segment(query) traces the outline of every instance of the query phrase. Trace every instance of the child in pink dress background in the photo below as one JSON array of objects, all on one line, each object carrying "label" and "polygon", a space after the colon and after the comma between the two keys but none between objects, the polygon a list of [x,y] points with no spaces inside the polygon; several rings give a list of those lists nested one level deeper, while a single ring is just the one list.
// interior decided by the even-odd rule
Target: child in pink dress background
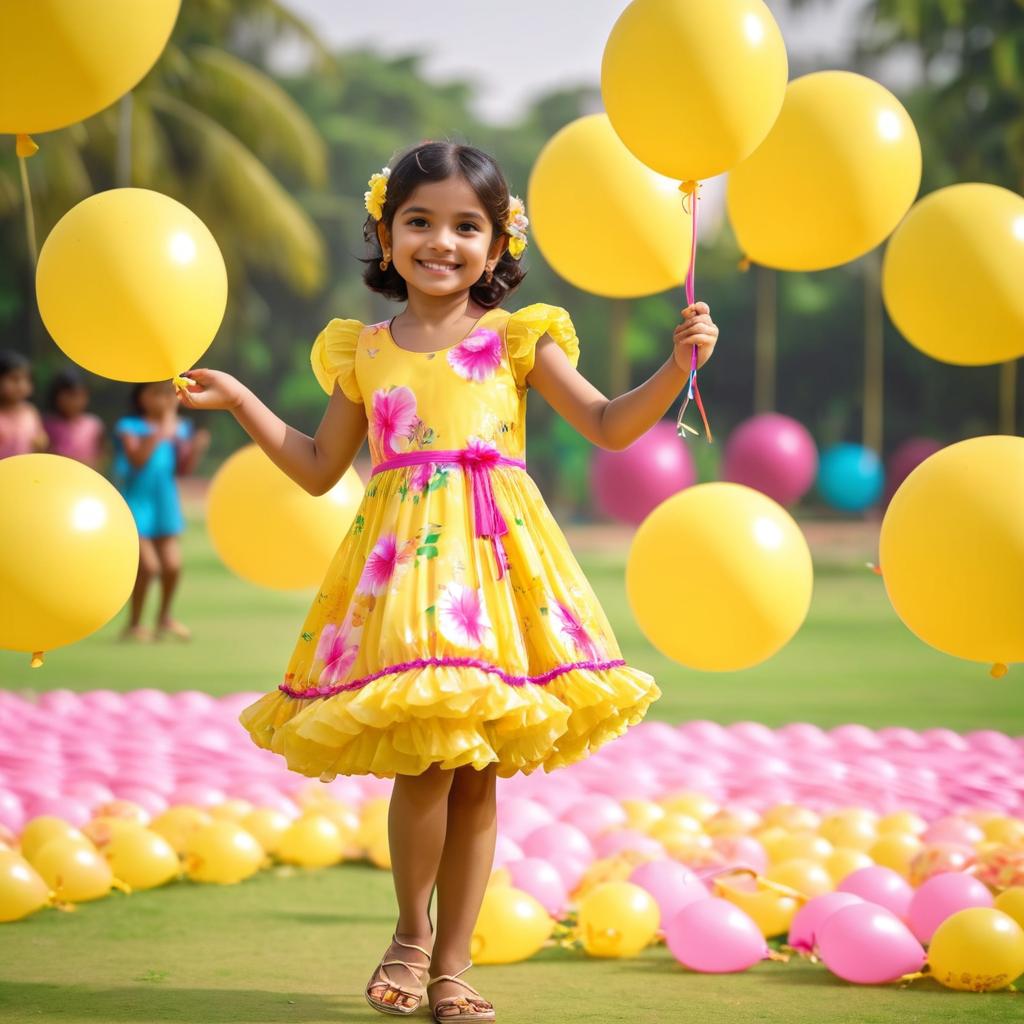
[{"label": "child in pink dress background", "polygon": [[48,440],[39,411],[29,400],[34,390],[30,362],[26,357],[12,350],[0,350],[0,458],[46,450]]},{"label": "child in pink dress background", "polygon": [[102,420],[96,415],[87,411],[90,397],[88,388],[82,375],[74,369],[66,369],[57,373],[51,382],[48,395],[48,410],[43,419],[44,428],[49,439],[48,452],[78,460],[97,470],[106,459],[103,447],[105,429]]}]

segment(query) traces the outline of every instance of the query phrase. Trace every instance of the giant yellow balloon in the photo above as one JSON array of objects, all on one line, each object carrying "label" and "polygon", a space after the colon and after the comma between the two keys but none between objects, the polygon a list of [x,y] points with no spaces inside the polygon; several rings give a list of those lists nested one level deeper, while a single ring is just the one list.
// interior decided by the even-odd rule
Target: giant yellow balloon
[{"label": "giant yellow balloon", "polygon": [[677,493],[656,507],[638,528],[630,548],[626,572],[627,595],[636,620],[648,640],[667,657],[694,669],[728,671],[750,667],[772,656],[790,640],[807,616],[813,585],[812,560],[805,538],[792,517],[772,499],[744,485],[721,482],[698,485]]},{"label": "giant yellow balloon", "polygon": [[875,81],[848,71],[824,71],[807,75],[790,82],[779,118],[756,151],[728,175],[727,210],[742,251],[753,262],[783,270],[817,270],[844,264],[875,248],[894,230],[915,199],[920,185],[922,161],[920,142],[912,120],[897,98]]},{"label": "giant yellow balloon", "polygon": [[218,245],[202,221],[186,207],[167,196],[146,189],[123,188],[92,195],[72,208],[53,228],[40,251],[35,281],[40,314],[51,336],[69,358],[93,373],[120,381],[167,380],[193,365],[213,340],[223,317],[227,299],[227,273]]},{"label": "giant yellow balloon", "polygon": [[532,896],[511,886],[492,885],[485,891],[479,915],[471,939],[471,955],[474,962],[481,964],[511,963],[527,959],[539,950],[552,931],[554,922],[542,905]]},{"label": "giant yellow balloon", "polygon": [[594,114],[573,121],[552,137],[539,154],[530,177],[527,200],[533,234],[546,260],[559,275],[583,290],[609,297],[636,297],[654,294],[682,284],[689,268],[692,224],[690,214],[684,211],[679,183],[653,172],[626,149],[604,114]]},{"label": "giant yellow balloon", "polygon": [[942,984],[953,989],[971,991],[995,991],[1006,987],[1024,972],[1024,929],[1009,915],[993,908],[976,907],[959,911],[943,921],[933,934],[928,952],[928,963],[932,976]]},{"label": "giant yellow balloon", "polygon": [[886,511],[880,534],[880,563],[886,590],[896,613],[913,633],[938,650],[961,658],[994,664],[998,676],[1010,662],[1024,661],[1024,630],[1022,624],[1024,593],[1024,437],[988,436],[969,439],[942,449],[916,468],[898,489]]},{"label": "giant yellow balloon", "polygon": [[365,490],[358,473],[351,466],[331,490],[322,496],[312,496],[276,467],[257,445],[247,445],[228,458],[211,481],[207,501],[207,526],[213,547],[226,566],[242,578],[259,585],[284,590],[317,586],[323,579],[343,537],[352,524]]},{"label": "giant yellow balloon", "polygon": [[760,0],[635,0],[622,13],[612,29],[604,51],[601,73],[602,100],[617,134],[640,160],[661,173],[679,179],[703,179],[733,168],[759,145],[780,112],[788,74],[788,62],[783,37],[767,6]]},{"label": "giant yellow balloon", "polygon": [[[937,190],[916,203],[893,234],[886,248],[882,272],[883,299],[890,317],[907,340],[931,358],[958,365],[980,365],[1006,361],[1024,354],[1024,197],[992,184],[964,183]],[[962,318],[965,308],[971,310],[968,323]]]},{"label": "giant yellow balloon", "polygon": [[94,470],[70,458],[47,454],[28,454],[0,460],[0,642],[0,648],[39,653],[77,641],[97,630],[117,614],[132,592],[137,572],[139,552],[138,532],[128,506],[114,487]]},{"label": "giant yellow balloon", "polygon": [[80,121],[104,109],[135,86],[151,68],[166,45],[178,14],[181,0],[88,0],[36,0],[3,4],[3,30],[0,34],[0,133],[25,133],[50,131]]}]

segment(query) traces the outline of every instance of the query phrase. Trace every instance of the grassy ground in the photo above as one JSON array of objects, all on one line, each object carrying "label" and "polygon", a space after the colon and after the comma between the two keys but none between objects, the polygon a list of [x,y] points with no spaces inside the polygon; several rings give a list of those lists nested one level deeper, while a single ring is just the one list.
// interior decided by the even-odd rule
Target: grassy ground
[{"label": "grassy ground", "polygon": [[[390,876],[363,864],[313,872],[279,869],[232,888],[179,883],[153,892],[112,896],[68,914],[45,912],[18,924],[0,926],[0,1020],[14,1024],[30,1021],[93,1022],[318,1022],[378,1019],[361,998],[362,988],[394,925]],[[844,722],[997,729],[1024,734],[1024,707],[1010,695],[1014,677],[994,682],[982,667],[945,659],[907,633],[887,604],[882,583],[862,567],[872,553],[818,549],[815,596],[808,622],[787,649],[763,667],[731,676],[688,672],[664,660],[646,644],[629,615],[622,582],[624,552],[619,548],[581,557],[630,662],[656,675],[665,693],[650,717],[671,721],[705,717],[724,722],[749,719],[776,725],[803,719],[827,727]],[[475,969],[470,980],[495,1001],[503,1022],[676,1022],[698,1016],[706,1024],[864,1024],[1019,1021],[1024,1018],[1024,1000],[1010,993],[971,995],[948,992],[929,979],[905,989],[848,986],[817,965],[764,963],[744,975],[696,975],[681,969],[662,946],[631,961],[597,961],[567,950],[550,948],[525,964]],[[119,621],[75,647],[51,652],[43,669],[31,671],[25,655],[0,652],[0,678],[5,688],[201,689],[214,693],[276,687],[310,597],[259,592],[223,572],[193,514],[186,540],[186,570],[177,611],[197,633],[193,644],[125,648],[116,643]],[[699,585],[681,588],[681,602],[700,600]]]}]

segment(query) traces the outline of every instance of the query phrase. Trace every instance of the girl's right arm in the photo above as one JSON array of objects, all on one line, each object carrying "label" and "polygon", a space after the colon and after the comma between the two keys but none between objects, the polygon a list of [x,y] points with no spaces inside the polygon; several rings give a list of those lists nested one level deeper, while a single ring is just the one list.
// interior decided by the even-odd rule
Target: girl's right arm
[{"label": "girl's right arm", "polygon": [[368,426],[363,404],[350,401],[336,383],[315,437],[311,438],[287,424],[275,414],[250,390],[230,374],[209,369],[193,369],[184,374],[199,386],[176,392],[183,406],[199,409],[225,409],[231,412],[242,427],[280,469],[311,495],[322,495],[333,487],[352,463],[367,433]]}]

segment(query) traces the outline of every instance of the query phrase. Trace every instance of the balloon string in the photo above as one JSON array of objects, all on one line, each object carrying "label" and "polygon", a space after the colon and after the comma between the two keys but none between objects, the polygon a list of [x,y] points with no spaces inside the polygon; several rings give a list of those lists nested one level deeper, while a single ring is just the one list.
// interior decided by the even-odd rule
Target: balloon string
[{"label": "balloon string", "polygon": [[17,134],[16,139],[16,152],[19,162],[21,186],[25,213],[27,241],[33,268],[37,265],[38,253],[35,224],[29,178],[27,168],[27,159],[32,156],[38,151],[38,147],[28,134]]},{"label": "balloon string", "polygon": [[[694,304],[694,284],[697,238],[697,215],[700,184],[694,180],[686,180],[679,185],[679,189],[683,194],[683,210],[691,213],[691,235],[690,258],[685,287],[688,308]],[[684,438],[687,431],[696,435],[697,431],[682,422],[690,400],[695,400],[703,422],[706,438],[710,444],[713,440],[710,427],[697,382],[697,345],[693,344],[691,355],[691,363],[685,396],[676,421],[677,435]]]}]

